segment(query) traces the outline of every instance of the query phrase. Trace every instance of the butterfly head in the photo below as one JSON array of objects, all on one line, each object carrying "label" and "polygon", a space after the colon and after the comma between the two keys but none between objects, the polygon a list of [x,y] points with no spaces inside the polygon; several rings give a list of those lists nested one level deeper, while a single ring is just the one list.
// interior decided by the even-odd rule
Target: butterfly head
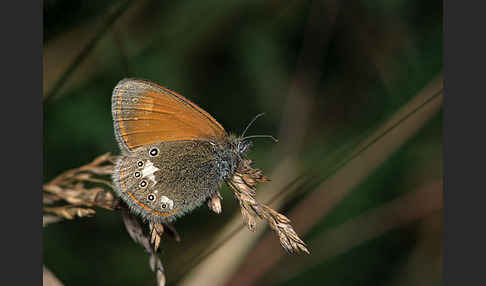
[{"label": "butterfly head", "polygon": [[249,151],[253,144],[249,139],[245,138],[237,138],[237,145],[236,143],[237,148],[236,149],[238,153],[240,156],[244,156]]}]

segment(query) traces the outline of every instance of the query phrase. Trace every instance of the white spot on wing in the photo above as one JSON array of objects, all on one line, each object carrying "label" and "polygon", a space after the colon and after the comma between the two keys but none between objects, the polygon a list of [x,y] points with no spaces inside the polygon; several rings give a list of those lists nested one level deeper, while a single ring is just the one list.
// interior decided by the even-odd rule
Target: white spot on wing
[{"label": "white spot on wing", "polygon": [[145,164],[144,168],[141,170],[142,174],[142,178],[144,178],[146,177],[153,182],[153,186],[152,184],[153,187],[157,182],[155,179],[154,173],[160,169],[156,167],[155,167],[151,161],[147,161]]},{"label": "white spot on wing", "polygon": [[173,209],[174,202],[172,200],[165,196],[161,196],[160,200],[162,203],[166,203],[170,209]]}]

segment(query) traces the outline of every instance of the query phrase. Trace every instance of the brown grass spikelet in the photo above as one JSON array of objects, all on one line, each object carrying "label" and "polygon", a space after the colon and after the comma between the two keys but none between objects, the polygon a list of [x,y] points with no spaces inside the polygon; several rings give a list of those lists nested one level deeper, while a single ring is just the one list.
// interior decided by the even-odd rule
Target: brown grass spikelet
[{"label": "brown grass spikelet", "polygon": [[128,209],[116,198],[111,190],[113,187],[109,178],[113,172],[114,160],[117,158],[107,153],[96,158],[91,162],[78,168],[72,169],[62,173],[47,183],[43,185],[43,226],[66,219],[71,220],[77,218],[93,216],[96,212],[94,207],[99,207],[113,211],[121,211],[123,220],[127,231],[132,239],[143,247],[150,255],[149,263],[151,268],[156,274],[157,285],[165,285],[166,279],[164,269],[161,261],[157,254],[162,235],[165,230],[177,241],[181,240],[173,225],[164,225],[156,223],[149,223],[149,233],[145,233],[142,226],[133,215],[129,213]]},{"label": "brown grass spikelet", "polygon": [[[116,207],[118,202],[111,190],[112,186],[110,181],[105,178],[112,173],[114,156],[107,153],[96,158],[91,162],[78,168],[69,170],[62,173],[49,182],[43,185],[43,198],[44,212],[64,219],[73,219],[76,217],[84,217],[93,215],[95,211],[92,207],[99,207],[112,210]],[[65,205],[58,205],[64,201]]]},{"label": "brown grass spikelet", "polygon": [[274,210],[267,205],[259,203],[255,198],[256,194],[255,187],[257,183],[270,181],[269,178],[263,175],[263,171],[251,167],[251,160],[245,159],[241,165],[227,184],[233,191],[240,204],[243,219],[249,230],[254,231],[256,226],[256,217],[267,221],[270,227],[277,235],[283,248],[290,253],[297,253],[301,251],[310,254],[305,244],[296,233],[290,223],[290,219]]},{"label": "brown grass spikelet", "polygon": [[150,236],[151,236],[150,241],[151,244],[153,245],[155,253],[158,249],[161,241],[162,236],[164,232],[164,228],[162,224],[159,223],[149,222]]},{"label": "brown grass spikelet", "polygon": [[67,219],[71,220],[77,217],[86,217],[91,216],[95,214],[95,210],[88,208],[75,207],[70,205],[66,205],[68,206],[52,207],[46,207],[45,206],[44,211],[48,213],[53,214],[61,218]]}]

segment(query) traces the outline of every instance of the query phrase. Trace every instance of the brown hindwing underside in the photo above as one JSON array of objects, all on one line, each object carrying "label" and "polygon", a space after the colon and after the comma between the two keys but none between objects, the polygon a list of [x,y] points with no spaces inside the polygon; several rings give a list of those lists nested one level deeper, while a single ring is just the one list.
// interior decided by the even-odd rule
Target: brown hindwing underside
[{"label": "brown hindwing underside", "polygon": [[223,180],[224,171],[222,169],[219,146],[209,141],[172,141],[153,144],[139,148],[134,151],[120,157],[116,164],[113,177],[118,194],[130,207],[135,212],[152,221],[170,221],[202,204],[213,194],[217,192],[219,186]]}]

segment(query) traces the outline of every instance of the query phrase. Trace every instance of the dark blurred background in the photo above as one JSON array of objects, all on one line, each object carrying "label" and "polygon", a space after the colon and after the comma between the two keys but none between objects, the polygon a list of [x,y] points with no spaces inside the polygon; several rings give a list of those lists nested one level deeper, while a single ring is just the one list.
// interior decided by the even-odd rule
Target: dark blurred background
[{"label": "dark blurred background", "polygon": [[[229,131],[240,134],[255,114],[266,112],[265,116],[257,120],[247,134],[273,134],[281,140],[278,144],[258,138],[249,156],[273,181],[258,187],[260,199],[267,202],[281,193],[274,205],[291,218],[297,231],[308,244],[311,255],[287,256],[270,230],[259,224],[263,233],[251,233],[245,228],[238,232],[246,237],[243,243],[234,237],[225,239],[227,248],[217,247],[224,253],[212,259],[201,257],[232,225],[241,226],[242,222],[239,206],[228,188],[222,187],[223,213],[215,216],[205,205],[174,223],[183,239],[179,244],[165,236],[161,253],[169,285],[441,285],[442,251],[442,97],[434,97],[434,90],[440,90],[443,65],[443,30],[442,1],[398,0],[364,1],[216,1],[88,1],[44,0],[43,90],[44,98],[44,182],[48,181],[63,171],[83,165],[105,152],[119,153],[113,134],[110,105],[111,92],[118,81],[126,77],[145,78],[174,90],[191,99],[210,113]],[[155,279],[148,265],[148,256],[126,233],[119,213],[98,209],[94,217],[62,222],[47,226],[43,232],[43,263],[66,285],[154,285]],[[307,207],[309,201],[318,202],[318,207]]]}]

